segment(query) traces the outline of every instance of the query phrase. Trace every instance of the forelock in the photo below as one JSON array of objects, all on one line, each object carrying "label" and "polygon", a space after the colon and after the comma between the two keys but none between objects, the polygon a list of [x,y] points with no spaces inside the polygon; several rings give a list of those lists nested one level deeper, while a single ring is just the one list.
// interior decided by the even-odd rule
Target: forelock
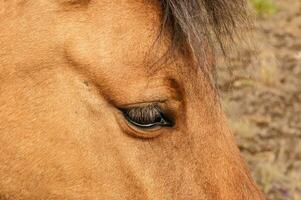
[{"label": "forelock", "polygon": [[186,46],[192,52],[193,56],[199,63],[203,60],[207,59],[203,57],[206,55],[204,45],[208,44],[216,50],[217,45],[226,55],[227,44],[234,42],[237,31],[240,27],[246,25],[248,21],[247,4],[245,0],[160,0],[162,11],[162,30],[167,29],[167,28],[171,31],[172,37],[172,49],[177,49]]}]

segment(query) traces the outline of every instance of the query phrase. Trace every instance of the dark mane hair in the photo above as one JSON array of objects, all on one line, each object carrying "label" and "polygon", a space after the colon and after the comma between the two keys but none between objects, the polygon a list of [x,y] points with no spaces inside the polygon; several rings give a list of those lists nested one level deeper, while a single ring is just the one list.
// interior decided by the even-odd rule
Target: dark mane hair
[{"label": "dark mane hair", "polygon": [[162,11],[162,30],[167,28],[171,30],[172,36],[172,49],[177,48],[181,48],[184,46],[188,47],[199,64],[205,60],[204,44],[206,43],[212,46],[217,46],[226,54],[225,48],[227,42],[233,42],[237,30],[242,24],[246,24],[248,17],[246,0],[160,0]]}]

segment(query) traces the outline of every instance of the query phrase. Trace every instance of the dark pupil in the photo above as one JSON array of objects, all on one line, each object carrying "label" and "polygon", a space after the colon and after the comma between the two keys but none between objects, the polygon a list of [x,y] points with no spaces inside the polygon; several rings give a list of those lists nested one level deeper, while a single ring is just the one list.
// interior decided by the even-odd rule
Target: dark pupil
[{"label": "dark pupil", "polygon": [[162,115],[159,107],[155,105],[147,105],[149,106],[141,107],[135,107],[128,110],[127,110],[125,114],[126,114],[129,120],[135,123],[142,125],[149,125],[161,123],[164,119]]}]

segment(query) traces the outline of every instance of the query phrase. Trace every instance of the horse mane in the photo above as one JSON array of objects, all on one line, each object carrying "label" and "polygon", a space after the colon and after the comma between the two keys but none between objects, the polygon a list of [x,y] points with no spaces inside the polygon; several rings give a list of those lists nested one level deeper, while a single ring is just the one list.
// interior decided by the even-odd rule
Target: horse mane
[{"label": "horse mane", "polygon": [[219,47],[225,55],[227,51],[225,51],[227,44],[231,44],[235,41],[234,36],[237,35],[239,28],[242,25],[248,24],[248,19],[247,4],[246,0],[160,0],[162,11],[162,30],[167,28],[171,30],[172,36],[172,48],[181,48],[184,46],[188,46],[190,51],[198,62],[205,60],[204,57],[206,54],[204,47],[205,43],[208,47],[208,44],[214,48]]}]

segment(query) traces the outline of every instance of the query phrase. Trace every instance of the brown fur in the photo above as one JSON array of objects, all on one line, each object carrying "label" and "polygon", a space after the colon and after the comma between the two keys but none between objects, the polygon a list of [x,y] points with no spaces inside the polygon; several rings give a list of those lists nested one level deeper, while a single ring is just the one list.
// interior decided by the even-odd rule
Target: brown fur
[{"label": "brown fur", "polygon": [[[154,1],[138,0],[105,1],[45,0],[26,1],[18,0],[10,1],[0,0],[0,31],[0,200],[81,199],[85,200],[108,199],[161,199],[179,200],[183,199],[208,200],[212,199],[235,200],[257,200],[264,198],[255,185],[235,145],[216,95],[202,71],[188,55],[176,53],[171,63],[150,74],[149,67],[168,50],[171,43],[170,33],[166,33],[164,37],[154,49],[153,45],[160,30],[160,4]],[[173,128],[163,128],[148,133],[130,128],[118,108],[134,105],[139,105],[148,102],[162,102],[170,111],[177,121]],[[208,55],[206,65],[212,65],[209,48],[204,47]],[[142,139],[146,134],[153,139]],[[145,59],[146,54],[153,63]]]}]

